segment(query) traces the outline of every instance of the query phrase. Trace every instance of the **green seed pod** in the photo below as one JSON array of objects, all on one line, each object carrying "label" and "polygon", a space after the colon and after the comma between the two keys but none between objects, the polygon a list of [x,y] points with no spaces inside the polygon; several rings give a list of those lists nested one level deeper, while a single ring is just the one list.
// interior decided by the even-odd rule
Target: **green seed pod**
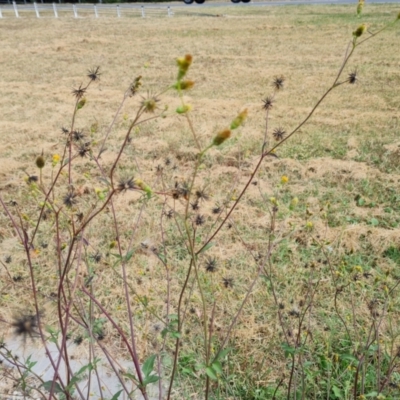
[{"label": "green seed pod", "polygon": [[36,157],[36,166],[40,169],[42,169],[45,165],[45,160],[43,156],[43,155]]}]

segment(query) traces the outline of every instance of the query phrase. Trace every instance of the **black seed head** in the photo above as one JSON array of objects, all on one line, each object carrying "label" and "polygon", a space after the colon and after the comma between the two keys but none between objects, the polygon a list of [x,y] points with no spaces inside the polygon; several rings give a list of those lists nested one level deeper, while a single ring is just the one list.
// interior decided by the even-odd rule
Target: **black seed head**
[{"label": "black seed head", "polygon": [[221,211],[221,207],[219,205],[215,205],[212,209],[212,213],[215,214],[219,214]]},{"label": "black seed head", "polygon": [[283,89],[285,78],[282,76],[278,77],[275,77],[273,81],[272,85],[277,91]]},{"label": "black seed head", "polygon": [[197,190],[195,193],[196,196],[199,201],[205,201],[209,200],[209,195],[207,193],[205,188],[204,188]]},{"label": "black seed head", "polygon": [[269,96],[270,97],[266,97],[263,101],[263,109],[266,111],[268,111],[272,109],[274,100],[273,99],[273,98]]},{"label": "black seed head", "polygon": [[207,272],[215,272],[217,268],[217,262],[215,258],[208,257],[205,264],[205,268]]},{"label": "black seed head", "polygon": [[132,190],[135,188],[134,179],[135,178],[127,178],[119,181],[116,188],[117,192],[124,192],[128,190]]},{"label": "black seed head", "polygon": [[79,87],[79,88],[73,90],[72,93],[76,98],[77,100],[81,99],[84,95],[86,91],[86,89],[82,87],[82,83]]},{"label": "black seed head", "polygon": [[174,210],[170,210],[167,212],[165,212],[165,216],[169,219],[172,219],[174,215]]},{"label": "black seed head", "polygon": [[87,154],[90,153],[90,142],[86,142],[88,143],[81,144],[78,148],[78,152],[79,156],[84,157],[86,157]]},{"label": "black seed head", "polygon": [[67,128],[63,127],[62,126],[61,130],[63,134],[68,134],[70,132]]},{"label": "black seed head", "polygon": [[233,286],[233,278],[229,278],[225,277],[224,279],[223,277],[223,284],[225,288],[232,288]]},{"label": "black seed head", "polygon": [[77,199],[76,198],[77,196],[75,192],[71,190],[64,196],[63,201],[63,203],[66,207],[70,208],[77,203]]},{"label": "black seed head", "polygon": [[197,199],[195,202],[190,204],[193,211],[196,211],[200,209],[199,203]]},{"label": "black seed head", "polygon": [[277,127],[273,132],[273,137],[274,137],[276,141],[280,141],[284,139],[286,132],[282,127]]},{"label": "black seed head", "polygon": [[84,135],[82,130],[76,130],[72,132],[72,139],[77,142],[84,139]]},{"label": "black seed head", "polygon": [[358,72],[354,71],[353,72],[349,74],[348,78],[348,82],[351,84],[355,84],[357,81],[358,80],[357,73]]},{"label": "black seed head", "polygon": [[28,179],[28,183],[32,183],[37,182],[39,178],[37,177],[39,176],[37,176],[31,175],[33,176],[29,176]]},{"label": "black seed head", "polygon": [[100,66],[99,68],[98,66],[88,70],[88,75],[87,73],[88,78],[92,81],[98,81],[101,74],[99,71],[100,71]]},{"label": "black seed head", "polygon": [[74,341],[73,339],[74,344],[79,345],[83,342],[83,337],[81,335],[77,335],[79,336],[75,337]]},{"label": "black seed head", "polygon": [[100,262],[102,258],[102,254],[101,253],[97,251],[96,253],[90,256],[90,257],[95,263],[99,263]]},{"label": "black seed head", "polygon": [[195,223],[198,227],[199,226],[203,225],[205,222],[205,217],[202,215],[199,214],[196,216]]},{"label": "black seed head", "polygon": [[25,342],[28,335],[32,339],[39,334],[36,330],[38,327],[38,320],[36,314],[25,314],[14,318],[14,323],[10,324],[14,327],[14,334],[18,336],[23,336]]}]

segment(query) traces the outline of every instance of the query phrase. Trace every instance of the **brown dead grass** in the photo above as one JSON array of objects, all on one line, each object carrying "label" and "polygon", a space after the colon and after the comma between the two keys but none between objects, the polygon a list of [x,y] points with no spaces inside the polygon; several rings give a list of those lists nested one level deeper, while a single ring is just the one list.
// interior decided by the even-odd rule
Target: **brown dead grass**
[{"label": "brown dead grass", "polygon": [[[244,128],[235,135],[235,143],[217,151],[211,150],[199,175],[198,187],[209,187],[213,199],[201,209],[207,220],[204,236],[213,224],[212,205],[234,198],[255,165],[263,135],[264,119],[260,100],[271,92],[271,78],[280,75],[286,76],[285,90],[279,95],[271,116],[270,129],[282,126],[288,131],[300,122],[332,81],[341,64],[351,33],[359,23],[350,7],[315,7],[263,8],[240,12],[239,8],[218,10],[219,17],[207,15],[141,19],[22,19],[4,18],[0,25],[0,91],[2,98],[0,105],[0,187],[3,198],[23,204],[28,195],[23,178],[35,172],[34,159],[43,150],[50,163],[52,154],[60,152],[63,138],[59,128],[69,126],[73,105],[71,91],[81,83],[88,68],[98,65],[103,69],[100,83],[90,88],[87,104],[79,115],[77,126],[88,131],[93,122],[98,124],[97,140],[105,134],[125,90],[136,76],[142,75],[145,89],[156,92],[175,80],[175,58],[186,53],[194,54],[194,63],[189,75],[196,81],[196,88],[185,97],[194,106],[193,120],[201,142],[205,144],[243,108],[248,108],[250,117]],[[341,196],[354,197],[358,189],[347,189],[367,181],[377,182],[384,188],[400,189],[400,177],[396,172],[388,174],[369,162],[359,162],[360,146],[365,140],[383,140],[389,155],[400,150],[392,142],[398,131],[400,97],[395,88],[400,80],[397,46],[398,31],[391,29],[358,50],[346,74],[357,68],[361,80],[356,86],[345,86],[333,93],[296,137],[279,152],[281,159],[267,162],[232,218],[233,229],[224,229],[209,255],[218,258],[219,267],[215,275],[202,274],[203,283],[218,300],[216,323],[221,338],[256,270],[249,249],[254,253],[265,251],[265,231],[269,223],[267,197],[289,194],[300,198],[303,206],[311,211],[314,230],[312,234],[304,230],[305,216],[298,214],[282,219],[277,230],[278,235],[294,237],[293,252],[275,275],[279,281],[298,272],[301,280],[304,261],[295,252],[297,247],[311,242],[313,234],[326,241],[336,250],[334,261],[339,263],[342,255],[363,250],[366,239],[379,256],[389,245],[400,246],[400,229],[368,226],[367,219],[384,214],[381,209],[362,209],[351,203],[342,215],[344,223],[330,228],[322,215],[325,204],[319,197],[337,187],[338,193],[330,198],[334,210]],[[169,189],[189,177],[196,153],[190,132],[182,118],[175,116],[173,111],[180,102],[172,94],[162,97],[160,107],[169,104],[169,118],[141,126],[122,161],[130,171],[140,164],[140,177],[161,192],[164,188],[155,170],[169,156],[177,169],[164,167]],[[246,354],[250,354],[259,366],[266,352],[271,352],[271,363],[276,355],[271,337],[277,337],[278,327],[272,300],[261,283],[242,316],[234,337]],[[137,254],[129,278],[136,298],[146,296],[154,313],[162,316],[166,298],[165,273],[155,256],[144,250]],[[16,307],[12,300],[21,295],[21,309],[30,303],[28,276],[23,254],[6,219],[2,215],[0,256],[13,254],[12,275],[23,275],[26,284],[3,283],[0,316],[9,321]],[[104,288],[101,300],[123,322],[125,315],[118,305],[122,295],[121,283],[111,266],[114,260],[109,255],[96,269],[96,288]],[[139,302],[134,306],[138,321],[138,341],[142,357],[160,347],[155,317],[142,309]],[[160,197],[142,216],[135,242],[161,245],[159,212],[163,202]],[[39,289],[47,309],[57,282],[51,261],[53,243],[38,256],[38,267],[43,273]],[[201,335],[201,306],[199,294],[195,291],[188,307],[194,310],[187,321],[191,331],[184,340],[185,352],[195,351]],[[126,105],[112,133],[111,140],[101,162],[106,166],[114,159],[117,142],[122,138],[136,105],[133,101]],[[129,193],[116,198],[115,205],[127,234],[138,214],[137,195]],[[369,6],[365,18],[373,29],[394,18],[396,6]],[[170,255],[174,281],[171,312],[176,312],[177,289],[183,280],[186,263],[175,253]],[[85,232],[93,253],[98,247],[104,252],[114,234],[94,227]],[[91,170],[87,160],[82,160],[77,185],[89,187],[91,202],[95,188],[101,185],[83,175]],[[298,300],[305,290],[294,283],[290,293],[283,301]],[[235,280],[234,290],[225,290],[221,282],[225,276]],[[363,219],[359,225],[348,225],[344,217],[353,214]],[[281,174],[290,178],[287,188],[280,187]],[[57,318],[49,310],[47,324],[55,323]],[[118,353],[120,345],[116,337],[110,343]],[[168,237],[171,246],[181,246],[174,237]],[[175,204],[177,212],[183,211],[184,203]],[[110,217],[106,214],[99,222],[106,224]],[[50,169],[44,171],[45,179],[50,179]]]}]

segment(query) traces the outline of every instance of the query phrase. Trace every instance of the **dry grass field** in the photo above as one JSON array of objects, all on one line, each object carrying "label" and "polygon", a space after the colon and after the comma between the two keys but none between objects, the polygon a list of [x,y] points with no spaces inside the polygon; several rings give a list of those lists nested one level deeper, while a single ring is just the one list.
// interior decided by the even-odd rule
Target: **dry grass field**
[{"label": "dry grass field", "polygon": [[[266,114],[263,101],[274,92],[272,81],[284,76],[284,89],[277,91],[268,117],[269,147],[275,143],[272,132],[280,127],[289,133],[304,119],[337,76],[354,31],[363,21],[372,33],[397,18],[398,5],[368,5],[359,20],[353,6],[315,6],[204,8],[196,14],[146,18],[5,18],[0,21],[0,197],[6,206],[0,215],[0,333],[6,345],[17,316],[35,311],[31,277],[35,279],[38,308],[42,311],[41,326],[59,330],[60,266],[68,263],[68,291],[73,300],[68,332],[72,341],[86,349],[92,335],[115,357],[130,357],[119,333],[79,288],[86,287],[129,337],[130,332],[123,281],[128,285],[140,362],[160,353],[167,387],[175,353],[176,327],[172,326],[190,263],[190,243],[199,250],[214,231],[247,182],[260,157],[265,131]],[[397,286],[400,281],[400,60],[398,55],[399,25],[395,25],[358,47],[343,73],[342,81],[355,71],[358,82],[339,86],[330,93],[307,124],[275,151],[276,157],[266,157],[239,205],[213,240],[213,246],[198,256],[181,304],[186,321],[181,328],[174,399],[203,399],[205,376],[211,378],[209,399],[308,399],[399,398],[400,368],[398,356],[400,308]],[[71,92],[87,82],[87,70],[100,66],[100,79],[89,86],[86,105],[77,113],[73,129],[82,132],[90,148],[85,157],[75,158],[70,183],[66,167],[52,193],[46,217],[39,225],[31,251],[31,265],[9,216],[31,236],[35,230],[42,205],[60,166],[53,155],[62,155],[73,115],[75,99]],[[189,207],[185,195],[174,200],[173,191],[190,183],[199,153],[186,117],[175,112],[181,102],[175,90],[159,94],[176,81],[176,58],[190,53],[194,60],[187,75],[196,85],[184,94],[184,102],[192,106],[189,116],[202,149],[245,108],[249,118],[224,145],[207,150],[199,166]],[[155,113],[164,115],[135,126],[116,170],[116,182],[140,179],[153,190],[150,200],[139,189],[116,194],[110,204],[80,234],[82,246],[72,242],[72,231],[79,223],[79,214],[88,215],[100,207],[110,191],[106,178],[139,106],[155,96],[159,99]],[[216,354],[229,331],[228,353],[215,370],[218,380],[206,371],[206,358]],[[138,75],[143,77],[139,94],[126,100],[116,117],[116,113],[126,91]],[[40,176],[34,160],[43,153],[46,162],[40,182],[30,182],[29,176]],[[115,116],[102,156],[95,160]],[[73,190],[76,195],[70,208],[64,197]],[[126,279],[122,279],[121,260],[126,260]],[[242,306],[242,310],[230,333],[230,324]],[[74,246],[71,262],[65,255]],[[134,253],[124,259],[119,254]],[[81,322],[90,320],[89,328]]]}]

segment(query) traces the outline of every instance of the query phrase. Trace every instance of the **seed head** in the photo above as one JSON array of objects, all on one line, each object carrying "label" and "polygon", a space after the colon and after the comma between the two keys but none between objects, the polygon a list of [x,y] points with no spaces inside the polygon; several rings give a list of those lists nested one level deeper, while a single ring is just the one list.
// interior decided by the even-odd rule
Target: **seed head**
[{"label": "seed head", "polygon": [[83,131],[81,130],[76,130],[72,132],[72,139],[77,142],[78,141],[82,140],[84,137]]},{"label": "seed head", "polygon": [[233,286],[233,278],[230,278],[227,277],[223,278],[223,284],[225,288],[232,288]]},{"label": "seed head", "polygon": [[74,344],[79,345],[83,342],[83,337],[81,335],[77,335],[79,336],[75,337],[74,341],[73,339]]},{"label": "seed head", "polygon": [[194,203],[190,203],[191,207],[193,211],[196,211],[200,209],[199,202],[196,200]]},{"label": "seed head", "polygon": [[72,190],[71,190],[64,196],[63,200],[63,204],[68,208],[70,208],[74,206],[77,202],[76,196],[77,197],[76,193]]},{"label": "seed head", "polygon": [[285,78],[282,76],[278,77],[275,77],[273,81],[272,85],[275,89],[275,90],[279,91],[279,90],[283,89]]},{"label": "seed head", "polygon": [[62,126],[61,130],[63,134],[68,134],[70,132],[67,128],[63,127]]},{"label": "seed head", "polygon": [[213,215],[214,214],[219,214],[221,212],[221,208],[218,204],[214,206],[212,210]]},{"label": "seed head", "polygon": [[357,73],[358,72],[354,71],[353,72],[349,74],[348,78],[348,82],[351,84],[355,84],[357,81],[358,80]]},{"label": "seed head", "polygon": [[28,335],[31,339],[39,333],[35,330],[38,328],[38,320],[36,314],[25,314],[14,318],[14,323],[10,324],[15,328],[14,334],[18,336],[22,335],[25,342]]},{"label": "seed head", "polygon": [[118,182],[116,189],[117,192],[124,192],[128,190],[132,190],[135,189],[134,177],[131,178],[123,179]]},{"label": "seed head", "polygon": [[147,98],[143,98],[142,103],[143,104],[141,104],[145,112],[152,113],[154,113],[157,108],[157,104],[160,100],[155,96],[152,96],[149,92],[147,95]]},{"label": "seed head", "polygon": [[266,97],[263,101],[263,109],[266,111],[268,111],[272,109],[274,100],[273,99],[270,95],[269,97]]},{"label": "seed head", "polygon": [[198,227],[199,226],[203,225],[205,222],[205,217],[202,215],[199,214],[196,216],[195,223]]},{"label": "seed head", "polygon": [[98,77],[102,74],[98,71],[100,71],[100,67],[98,66],[88,70],[88,72],[87,77],[92,81],[97,81],[101,78]]},{"label": "seed head", "polygon": [[78,154],[82,157],[86,157],[87,154],[90,153],[90,142],[88,142],[83,144],[78,147]]},{"label": "seed head", "polygon": [[72,93],[78,100],[82,98],[84,95],[86,91],[86,88],[83,88],[81,83],[81,86],[80,84],[79,88],[73,90]]},{"label": "seed head", "polygon": [[165,216],[169,219],[172,219],[174,215],[174,210],[170,210],[167,212],[165,212]]},{"label": "seed head", "polygon": [[205,264],[205,268],[207,272],[215,272],[217,268],[217,262],[215,258],[208,257]]},{"label": "seed head", "polygon": [[209,200],[209,195],[207,193],[205,188],[203,188],[196,191],[195,194],[198,200],[202,201],[206,201]]},{"label": "seed head", "polygon": [[278,127],[273,131],[273,135],[276,141],[280,141],[284,139],[286,132],[282,127]]}]

